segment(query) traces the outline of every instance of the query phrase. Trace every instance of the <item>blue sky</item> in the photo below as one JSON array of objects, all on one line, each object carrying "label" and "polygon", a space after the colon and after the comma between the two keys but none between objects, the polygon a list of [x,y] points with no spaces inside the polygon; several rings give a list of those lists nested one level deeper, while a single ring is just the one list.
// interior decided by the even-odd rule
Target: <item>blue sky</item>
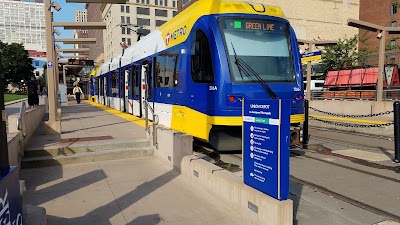
[{"label": "blue sky", "polygon": [[[57,11],[54,10],[54,21],[57,22],[74,22],[74,14],[76,10],[83,9],[85,8],[85,4],[81,3],[66,3],[66,0],[54,0],[61,6],[61,10],[57,12]],[[72,30],[64,30],[64,29],[60,27],[59,27],[54,28],[58,30],[62,33],[61,34],[60,36],[55,35],[55,38],[72,38]],[[73,45],[66,45],[62,43],[56,43],[58,44],[63,48],[73,48]]]}]

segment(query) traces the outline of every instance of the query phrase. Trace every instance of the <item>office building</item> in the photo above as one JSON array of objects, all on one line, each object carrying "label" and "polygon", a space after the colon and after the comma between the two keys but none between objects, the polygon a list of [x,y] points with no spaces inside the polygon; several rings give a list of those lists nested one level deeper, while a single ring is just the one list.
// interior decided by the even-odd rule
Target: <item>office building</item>
[{"label": "office building", "polygon": [[[88,38],[96,38],[96,44],[90,44],[88,45],[90,50],[89,53],[89,59],[94,60],[96,66],[97,65],[101,65],[104,61],[104,49],[103,34],[103,30],[99,29],[91,29],[89,30],[88,31]],[[87,17],[87,21],[90,22],[102,22],[102,13],[101,8],[102,4],[98,3],[88,3],[87,5],[86,3]]]},{"label": "office building", "polygon": [[[254,4],[259,3],[276,6],[281,8],[283,12],[294,28],[297,38],[308,40],[320,39],[325,40],[336,40],[339,38],[351,37],[358,34],[358,30],[347,25],[347,18],[359,19],[359,14],[360,0],[271,0],[267,1],[263,0],[252,0]],[[178,1],[180,12],[198,0],[180,0]],[[203,2],[208,0],[199,0]]]},{"label": "office building", "polygon": [[[83,10],[76,10],[74,16],[74,21],[77,22],[87,22],[87,10],[85,9],[81,9]],[[88,30],[73,30],[73,37],[76,38],[87,38],[88,36]],[[87,48],[90,47],[86,44],[76,44],[75,43],[74,48]]]},{"label": "office building", "polygon": [[[125,43],[130,46],[137,42],[138,36],[135,32],[138,28],[137,26],[144,28],[151,31],[160,26],[177,14],[177,0],[134,0],[126,4],[116,5],[104,4],[101,6],[102,16],[102,21],[107,23],[107,29],[103,31],[104,51],[104,57],[106,61],[122,53],[121,43]],[[127,27],[121,27],[121,24],[129,26]]]},{"label": "office building", "polygon": [[34,50],[45,51],[46,47],[45,26],[44,3],[22,1],[0,0],[0,41],[7,43],[22,43],[25,47],[25,49]]}]

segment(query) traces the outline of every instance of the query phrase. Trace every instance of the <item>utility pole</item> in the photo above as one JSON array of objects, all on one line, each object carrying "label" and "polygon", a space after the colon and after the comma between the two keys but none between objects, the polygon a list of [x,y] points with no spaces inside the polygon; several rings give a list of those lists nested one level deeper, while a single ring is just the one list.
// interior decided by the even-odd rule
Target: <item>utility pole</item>
[{"label": "utility pole", "polygon": [[0,48],[0,176],[2,176],[8,173],[9,171],[9,162],[8,149],[8,145],[6,127],[6,115],[5,108],[4,89],[5,91],[4,78],[2,64],[2,51]]}]

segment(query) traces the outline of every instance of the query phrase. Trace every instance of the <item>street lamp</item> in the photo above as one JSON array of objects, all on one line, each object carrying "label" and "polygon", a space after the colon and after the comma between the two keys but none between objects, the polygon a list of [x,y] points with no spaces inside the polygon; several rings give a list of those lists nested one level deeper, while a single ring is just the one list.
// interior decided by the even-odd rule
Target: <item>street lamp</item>
[{"label": "street lamp", "polygon": [[6,128],[6,118],[5,105],[4,92],[5,88],[3,71],[2,64],[2,54],[3,52],[0,48],[0,123],[0,176],[2,176],[9,172],[9,163],[8,150],[8,146]]},{"label": "street lamp", "polygon": [[[298,39],[298,43],[301,45],[305,45],[306,44],[308,45],[308,49],[310,53],[313,51],[313,47],[316,46],[325,46],[336,45],[337,43],[337,41],[313,41]],[[306,93],[306,99],[310,101],[311,99],[311,61],[308,61],[307,64],[307,75],[306,80],[307,78],[306,88],[307,92]]]},{"label": "street lamp", "polygon": [[352,19],[349,18],[347,21],[348,25],[354,27],[365,30],[375,32],[379,32],[376,37],[379,41],[379,54],[378,77],[378,83],[376,88],[377,94],[377,99],[375,99],[379,102],[382,101],[383,97],[383,77],[385,73],[384,69],[385,59],[385,53],[386,33],[393,34],[400,34],[400,28],[396,27],[385,27],[367,22],[358,20]]},{"label": "street lamp", "polygon": [[133,26],[138,28],[139,29],[135,30],[131,28],[132,25],[130,24],[120,24],[120,27],[123,27],[130,30],[130,31],[135,32],[138,36],[137,42],[138,41],[139,41],[143,35],[144,35],[145,31],[149,31],[149,30],[144,28],[144,26],[142,26],[134,25]]},{"label": "street lamp", "polygon": [[61,34],[59,30],[55,29],[54,28],[53,33],[56,34],[58,36]]}]

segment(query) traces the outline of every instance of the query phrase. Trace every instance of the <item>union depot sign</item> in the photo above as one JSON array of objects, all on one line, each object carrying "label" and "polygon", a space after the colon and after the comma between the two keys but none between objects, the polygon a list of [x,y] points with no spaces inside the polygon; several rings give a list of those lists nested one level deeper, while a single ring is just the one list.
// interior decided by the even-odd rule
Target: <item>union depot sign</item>
[{"label": "union depot sign", "polygon": [[19,185],[19,180],[18,171],[16,167],[11,167],[8,174],[0,178],[0,225],[23,225],[22,208],[22,204]]}]

